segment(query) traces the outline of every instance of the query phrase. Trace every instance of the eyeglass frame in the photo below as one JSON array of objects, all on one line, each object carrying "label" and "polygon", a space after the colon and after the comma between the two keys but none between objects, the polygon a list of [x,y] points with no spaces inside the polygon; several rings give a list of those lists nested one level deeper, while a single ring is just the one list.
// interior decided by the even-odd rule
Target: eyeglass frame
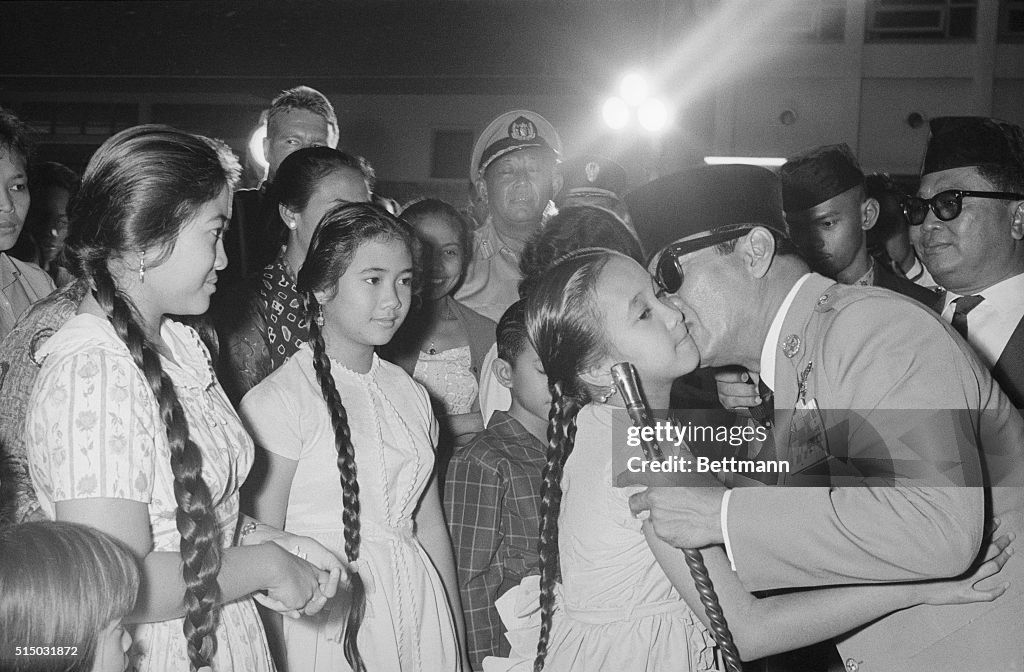
[{"label": "eyeglass frame", "polygon": [[[754,224],[741,224],[708,232],[704,235],[676,242],[668,246],[658,256],[654,266],[655,270],[654,279],[657,285],[668,294],[673,294],[681,288],[685,275],[679,261],[682,256],[711,247],[718,244],[741,237],[758,225]],[[669,288],[665,281],[663,269],[670,259],[672,263],[674,272],[678,274],[679,281],[674,288]]]},{"label": "eyeglass frame", "polygon": [[[956,219],[963,211],[963,198],[967,197],[984,198],[999,200],[1024,200],[1024,194],[999,191],[978,191],[954,189],[948,189],[940,192],[927,199],[916,196],[906,196],[901,199],[901,206],[909,226],[921,226],[927,217],[928,209],[932,212],[938,220],[947,222]],[[955,200],[955,212],[950,217],[945,217],[937,211],[936,199],[952,193]],[[919,221],[915,223],[911,213],[911,204],[923,204],[928,208],[923,211],[923,215]]]}]

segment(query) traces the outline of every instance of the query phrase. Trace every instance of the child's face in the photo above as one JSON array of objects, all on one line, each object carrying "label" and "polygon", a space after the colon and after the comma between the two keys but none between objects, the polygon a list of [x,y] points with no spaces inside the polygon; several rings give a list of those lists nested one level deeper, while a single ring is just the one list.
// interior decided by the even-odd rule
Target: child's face
[{"label": "child's face", "polygon": [[544,419],[548,418],[551,400],[547,377],[544,371],[539,357],[533,347],[527,342],[524,346],[523,350],[516,358],[510,367],[511,375],[511,394],[515,401],[528,412],[540,418]]},{"label": "child's face", "polygon": [[322,303],[326,322],[325,330],[337,352],[355,354],[388,343],[407,316],[411,300],[412,280],[412,261],[410,252],[404,241],[392,239],[374,239],[362,243],[355,252],[349,266],[339,279],[333,296],[318,295],[318,300]]},{"label": "child's face", "polygon": [[127,653],[132,643],[132,637],[125,629],[120,620],[116,619],[100,632],[97,638],[94,661],[91,672],[124,672],[128,665]]},{"label": "child's face", "polygon": [[687,329],[681,311],[656,297],[652,278],[640,265],[627,257],[615,255],[606,264],[596,284],[596,306],[602,315],[609,347],[609,365],[624,361],[633,362],[642,380],[650,384],[657,382],[668,382],[695,369],[699,362],[699,354],[695,344]]},{"label": "child's face", "polygon": [[436,300],[449,294],[454,290],[462,275],[464,262],[463,248],[455,224],[444,217],[431,215],[419,218],[415,225],[416,233],[424,243],[428,265],[427,272],[426,292],[429,299]]}]

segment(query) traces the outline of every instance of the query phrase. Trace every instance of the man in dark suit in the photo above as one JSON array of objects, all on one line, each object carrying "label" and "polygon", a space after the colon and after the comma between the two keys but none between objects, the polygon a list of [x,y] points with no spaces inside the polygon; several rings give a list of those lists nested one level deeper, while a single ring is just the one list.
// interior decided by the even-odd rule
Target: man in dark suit
[{"label": "man in dark suit", "polygon": [[844,284],[882,287],[912,298],[937,311],[941,300],[939,295],[897,275],[883,265],[875,263],[868,251],[866,234],[878,221],[880,206],[876,199],[868,196],[865,191],[865,177],[850,148],[845,143],[817,147],[789,159],[780,169],[785,215],[793,241],[814,271]]},{"label": "man in dark suit", "polygon": [[947,290],[941,314],[972,345],[1017,408],[1024,408],[1024,129],[995,119],[976,117],[945,117],[933,119],[917,198],[907,200],[907,212],[911,225],[911,239],[920,258],[937,283]]},{"label": "man in dark suit", "polygon": [[277,215],[276,204],[268,202],[267,195],[277,169],[286,156],[299,149],[312,146],[337,146],[339,136],[338,122],[333,106],[323,94],[309,87],[299,86],[282,92],[274,98],[267,112],[267,134],[263,141],[264,154],[268,164],[267,178],[258,188],[238,190],[234,195],[231,224],[224,238],[224,245],[229,261],[228,266],[220,273],[221,287],[237,284],[241,278],[259,271],[275,259],[285,238],[284,227]]},{"label": "man in dark suit", "polygon": [[[959,575],[972,565],[982,548],[986,521],[1001,519],[1000,533],[1024,533],[1024,421],[962,339],[923,305],[879,288],[843,285],[812,271],[793,250],[782,211],[779,179],[769,171],[747,166],[710,166],[660,178],[636,195],[650,207],[633,211],[640,229],[676,229],[677,239],[654,258],[651,267],[667,298],[682,311],[704,366],[741,366],[760,376],[764,398],[774,398],[774,409],[765,412],[774,440],[746,457],[789,465],[783,484],[812,483],[819,487],[738,487],[730,490],[702,480],[701,487],[651,488],[630,498],[634,514],[648,509],[655,534],[682,548],[723,544],[741,581],[750,590],[790,589],[844,584],[916,581]],[[987,605],[919,606],[891,614],[841,639],[838,646],[848,671],[1017,670],[1024,658],[1024,589],[1011,587],[1001,599]],[[1011,558],[1000,580],[1024,580],[1024,559]],[[645,213],[656,213],[652,221],[640,221]]]}]

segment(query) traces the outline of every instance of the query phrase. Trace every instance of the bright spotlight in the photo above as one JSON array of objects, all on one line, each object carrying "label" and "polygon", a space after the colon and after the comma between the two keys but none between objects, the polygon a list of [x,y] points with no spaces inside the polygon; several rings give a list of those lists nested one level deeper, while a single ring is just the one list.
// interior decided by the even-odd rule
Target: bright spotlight
[{"label": "bright spotlight", "polygon": [[630,73],[623,78],[620,85],[620,91],[621,95],[629,105],[636,106],[640,105],[647,97],[649,92],[649,86],[644,76],[638,73]]},{"label": "bright spotlight", "polygon": [[248,149],[253,161],[265,172],[269,168],[269,164],[264,154],[263,141],[267,133],[267,126],[265,122],[259,125],[253,132],[248,143]]},{"label": "bright spotlight", "polygon": [[669,111],[665,103],[657,99],[648,99],[641,104],[638,111],[638,120],[641,126],[646,130],[650,132],[658,132],[663,130],[668,126],[670,119]]},{"label": "bright spotlight", "polygon": [[629,123],[630,117],[630,110],[628,105],[622,98],[616,97],[611,97],[605,103],[602,110],[604,121],[611,128],[615,130],[623,129]]}]

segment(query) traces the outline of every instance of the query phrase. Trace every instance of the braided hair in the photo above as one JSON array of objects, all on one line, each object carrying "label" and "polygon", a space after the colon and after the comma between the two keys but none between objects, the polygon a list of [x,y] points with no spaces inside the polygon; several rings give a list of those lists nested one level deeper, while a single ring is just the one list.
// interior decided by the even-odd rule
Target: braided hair
[{"label": "braided hair", "polygon": [[74,274],[90,283],[94,297],[143,374],[159,406],[169,446],[185,590],[183,632],[192,669],[210,665],[217,648],[215,633],[221,592],[217,579],[221,565],[222,540],[211,493],[203,475],[203,454],[190,437],[189,426],[172,381],[162,368],[158,351],[147,338],[139,316],[129,296],[117,286],[109,266],[126,255],[155,248],[162,250],[149,265],[159,265],[171,252],[182,226],[195,216],[204,204],[218,197],[230,183],[228,173],[218,153],[207,139],[163,126],[148,125],[131,128],[112,136],[99,148],[88,165],[81,186],[70,204],[71,227],[66,245]]},{"label": "braided hair", "polygon": [[555,597],[555,584],[560,580],[558,524],[562,495],[561,480],[564,466],[574,447],[577,414],[593,397],[581,375],[601,360],[607,348],[600,326],[601,320],[594,306],[594,292],[600,272],[614,253],[608,250],[589,248],[565,256],[548,270],[526,299],[526,326],[530,341],[536,350],[548,379],[552,402],[549,416],[547,458],[542,474],[539,538],[541,628],[533,672],[539,672],[543,669],[548,648]]},{"label": "braided hair", "polygon": [[[331,366],[318,317],[322,315],[322,307],[314,294],[335,291],[339,278],[346,272],[359,247],[366,242],[384,240],[398,240],[405,243],[414,259],[414,238],[409,226],[377,205],[366,203],[339,204],[326,213],[314,232],[306,256],[297,278],[297,289],[304,298],[310,325],[309,343],[312,349],[315,374],[330,415],[337,453],[337,463],[343,495],[343,523],[345,556],[349,562],[358,561],[360,554],[360,505],[356,463],[347,413],[331,373]],[[357,637],[365,612],[365,587],[359,572],[351,574],[351,609],[348,616],[343,642],[344,655],[354,672],[365,672],[365,665],[358,650]]]}]

